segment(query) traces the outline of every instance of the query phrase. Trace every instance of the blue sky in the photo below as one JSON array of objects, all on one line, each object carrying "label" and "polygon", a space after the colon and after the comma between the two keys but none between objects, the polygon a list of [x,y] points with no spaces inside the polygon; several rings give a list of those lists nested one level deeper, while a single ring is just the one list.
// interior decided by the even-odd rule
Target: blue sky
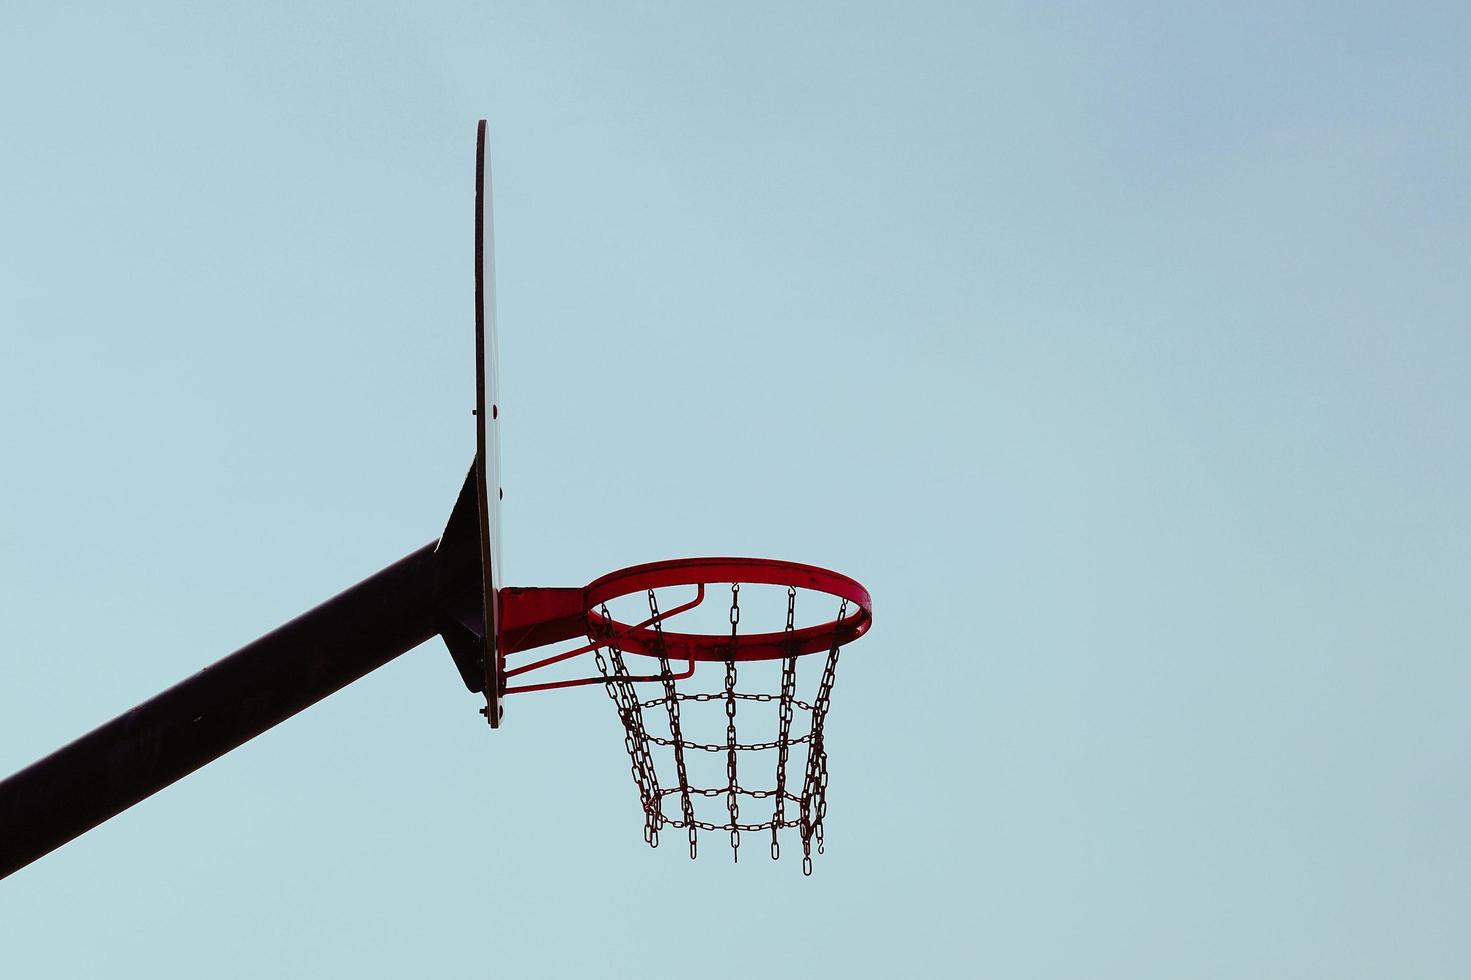
[{"label": "blue sky", "polygon": [[0,16],[0,647],[0,771],[17,769],[434,537],[470,455],[470,182],[475,118],[489,117],[496,186],[507,581],[572,586],[620,565],[696,553],[773,555],[845,570],[874,592],[876,627],[843,661],[830,718],[829,848],[808,880],[796,864],[646,849],[614,715],[597,689],[512,699],[503,731],[487,731],[440,645],[429,643],[0,884],[0,967],[13,976],[714,976],[1463,977],[1471,965],[1471,790],[1467,780],[1471,309],[1467,14],[1460,5],[739,4],[103,5],[14,2]]}]

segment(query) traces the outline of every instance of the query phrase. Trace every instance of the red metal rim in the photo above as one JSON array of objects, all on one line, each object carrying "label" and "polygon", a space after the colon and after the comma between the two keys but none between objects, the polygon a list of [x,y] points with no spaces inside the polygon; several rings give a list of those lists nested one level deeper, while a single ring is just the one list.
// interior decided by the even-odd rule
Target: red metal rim
[{"label": "red metal rim", "polygon": [[798,630],[737,635],[734,656],[737,661],[764,660],[825,651],[860,638],[872,623],[872,602],[868,590],[847,575],[815,566],[772,559],[718,557],[677,559],[637,565],[604,575],[584,588],[584,601],[590,624],[618,634],[621,649],[655,657],[661,636],[664,652],[672,660],[725,661],[732,656],[732,637],[727,634],[698,634],[656,630],[653,626],[631,626],[603,616],[597,611],[605,602],[651,589],[679,586],[701,586],[713,583],[763,584],[819,591],[843,599],[857,608],[843,618]]}]

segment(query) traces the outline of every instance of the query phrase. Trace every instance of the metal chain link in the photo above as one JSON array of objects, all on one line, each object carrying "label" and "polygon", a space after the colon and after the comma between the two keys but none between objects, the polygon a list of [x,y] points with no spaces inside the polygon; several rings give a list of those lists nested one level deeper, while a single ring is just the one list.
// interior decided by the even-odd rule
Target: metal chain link
[{"label": "metal chain link", "polygon": [[[611,673],[601,647],[595,649],[595,662],[604,679],[605,690],[615,705],[625,729],[625,745],[630,757],[632,775],[639,790],[645,813],[644,839],[652,847],[657,847],[662,814],[658,808],[650,809],[648,803],[661,797],[654,765],[648,750],[648,737],[643,724],[641,705],[629,676],[620,649],[610,635],[604,639],[612,662]],[[604,623],[612,621],[605,604],[600,610]]]},{"label": "metal chain link", "polygon": [[[719,700],[723,702],[726,697],[725,693],[693,693],[677,692],[674,697],[680,701],[707,702]],[[736,692],[734,696],[737,700],[746,700],[758,702],[773,702],[779,700],[779,695],[766,693],[750,693]],[[642,702],[640,707],[649,708],[664,704],[667,698],[661,697]],[[794,707],[809,711],[813,708],[812,704],[794,697],[792,703]]]},{"label": "metal chain link", "polygon": [[785,824],[786,776],[791,741],[790,732],[793,715],[792,701],[795,687],[796,657],[793,638],[795,614],[796,588],[789,586],[787,593],[787,609],[784,630],[784,645],[788,651],[787,655],[783,658],[778,716],[779,730],[777,741],[778,753],[776,776],[775,810],[772,823],[771,855],[774,861],[779,858],[780,849],[777,828]]},{"label": "metal chain link", "polygon": [[[800,822],[797,818],[791,818],[777,824],[770,820],[757,823],[717,824],[709,821],[696,820],[694,825],[701,829],[715,831],[728,831],[734,829],[742,831],[759,831],[773,829],[798,827]],[[715,787],[713,788],[691,788],[690,793],[698,796],[715,798],[728,795],[728,787]],[[770,798],[775,795],[775,791],[767,790],[751,790],[740,788],[737,793],[757,799]],[[800,797],[787,792],[787,799],[795,803],[800,803]],[[677,827],[682,826],[682,821],[670,820],[667,825]],[[678,791],[672,788],[661,791],[665,796]]]},{"label": "metal chain link", "polygon": [[[727,752],[731,746],[725,743],[716,744],[681,741],[680,747],[688,751],[702,751],[710,753]],[[737,742],[734,747],[738,751],[758,751],[778,748],[781,742],[775,740],[758,743],[747,743]],[[656,735],[649,734],[648,738],[651,743],[668,748],[675,744],[673,740]],[[807,744],[810,740],[810,733],[789,739],[789,745]]]},{"label": "metal chain link", "polygon": [[[681,810],[688,835],[689,856],[693,860],[697,854],[697,830],[694,823],[693,805],[689,793],[689,784],[684,756],[685,741],[682,736],[678,700],[662,628],[662,618],[659,613],[655,591],[649,588],[647,596],[655,631],[655,648],[659,658],[661,680],[665,693],[665,699],[681,797]],[[663,820],[662,803],[656,798],[652,803]],[[644,802],[647,809],[650,802],[646,797]]]},{"label": "metal chain link", "polygon": [[736,657],[738,646],[738,632],[740,617],[739,595],[740,583],[731,583],[731,605],[729,617],[731,628],[731,640],[725,667],[725,712],[727,720],[727,767],[728,787],[727,806],[731,828],[730,840],[734,861],[738,861],[740,844],[739,807],[737,800],[737,759],[735,718],[737,714],[735,692],[737,680]]},{"label": "metal chain link", "polygon": [[[779,830],[797,828],[803,848],[803,873],[811,875],[813,843],[822,854],[828,771],[823,735],[839,654],[839,634],[836,629],[812,703],[796,698],[797,650],[795,636],[796,587],[788,587],[780,686],[778,694],[738,691],[737,659],[740,649],[740,583],[731,583],[730,632],[723,691],[708,693],[681,692],[677,689],[654,589],[647,593],[653,631],[649,652],[658,657],[661,696],[641,700],[609,623],[614,622],[605,604],[600,608],[601,625],[589,618],[589,639],[596,643],[595,660],[625,730],[625,744],[645,815],[645,839],[654,847],[663,826],[687,831],[691,858],[696,857],[698,831],[729,832],[733,856],[738,861],[741,832],[770,832],[772,858],[780,857]],[[705,743],[685,739],[680,703],[721,701],[727,721],[724,743]],[[770,742],[739,742],[736,729],[737,701],[777,702],[778,736]],[[742,787],[737,774],[738,753],[775,749],[778,760],[773,790]],[[726,753],[726,777],[723,787],[693,787],[689,781],[686,752]],[[672,747],[678,785],[660,788],[650,746]],[[787,776],[791,747],[806,744],[809,750],[800,794],[789,790]],[[769,820],[741,822],[739,797],[774,801]],[[721,824],[696,815],[694,799],[724,797],[727,820]],[[669,738],[647,731],[642,711],[663,706],[671,728]],[[811,725],[806,733],[792,735],[795,710],[808,711]],[[664,799],[678,795],[679,817],[665,816]],[[846,616],[847,600],[839,608],[838,623]]]},{"label": "metal chain link", "polygon": [[[801,837],[804,851],[803,870],[806,875],[811,874],[811,844],[815,837],[819,854],[823,852],[823,821],[826,810],[825,796],[828,783],[827,761],[823,739],[823,730],[840,651],[839,635],[835,631],[813,707],[811,737],[807,770],[802,796]],[[842,622],[848,603],[845,598],[840,605],[837,621]]]}]

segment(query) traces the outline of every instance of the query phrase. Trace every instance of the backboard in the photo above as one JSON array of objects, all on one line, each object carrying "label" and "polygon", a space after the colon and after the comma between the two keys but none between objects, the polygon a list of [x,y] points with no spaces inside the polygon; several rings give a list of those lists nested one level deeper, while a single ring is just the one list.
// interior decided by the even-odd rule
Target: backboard
[{"label": "backboard", "polygon": [[497,643],[499,632],[499,591],[501,571],[500,542],[501,535],[500,506],[503,493],[500,483],[498,365],[496,332],[493,215],[490,166],[487,151],[486,119],[477,123],[474,228],[476,379],[476,479],[479,508],[480,543],[485,623],[482,652],[485,675],[486,716],[492,727],[498,727],[501,716],[502,665]]},{"label": "backboard", "polygon": [[485,716],[492,727],[499,727],[504,689],[504,652],[500,647],[502,569],[500,543],[499,397],[498,393],[493,225],[485,119],[477,125],[473,218],[475,380],[473,402],[476,445],[474,458],[436,549],[441,558],[442,576],[450,576],[456,583],[443,611],[439,630],[468,689],[486,696]]}]

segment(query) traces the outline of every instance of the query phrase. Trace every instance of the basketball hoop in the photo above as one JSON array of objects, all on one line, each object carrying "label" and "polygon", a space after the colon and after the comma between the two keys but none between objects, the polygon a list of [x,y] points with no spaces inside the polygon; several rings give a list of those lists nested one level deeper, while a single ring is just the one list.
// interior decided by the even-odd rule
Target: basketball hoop
[{"label": "basketball hoop", "polygon": [[[438,633],[467,689],[485,698],[481,713],[493,729],[502,725],[506,695],[601,683],[618,713],[651,847],[665,828],[684,830],[694,859],[700,831],[726,833],[737,860],[743,834],[770,832],[770,856],[779,858],[781,831],[796,829],[801,840],[804,873],[811,874],[813,844],[822,853],[828,779],[825,727],[840,648],[865,634],[872,623],[868,590],[846,576],[818,567],[768,559],[696,558],[639,565],[608,574],[579,589],[502,587],[500,432],[494,262],[485,119],[477,124],[474,195],[474,388],[475,454],[440,538],[0,783],[0,878],[399,656]],[[597,674],[531,683],[508,681],[591,653]],[[511,666],[508,657],[578,637],[588,642],[558,654]],[[664,627],[676,617],[689,624],[711,610],[719,614],[709,628],[675,632]],[[798,660],[811,656],[823,669],[802,671],[809,695],[799,689]],[[825,611],[812,622],[803,621],[816,596]],[[648,608],[625,610],[640,598]],[[766,619],[764,633],[748,626]]]},{"label": "basketball hoop", "polygon": [[[685,830],[691,858],[697,855],[699,830],[728,833],[734,858],[738,859],[742,833],[770,833],[770,856],[780,857],[780,830],[797,829],[801,841],[804,873],[811,874],[811,849],[822,852],[828,774],[823,731],[841,647],[865,634],[871,624],[871,596],[848,576],[813,566],[767,559],[703,558],[649,563],[609,573],[581,589],[505,589],[501,591],[501,695],[602,683],[623,725],[632,776],[641,796],[645,840],[655,848],[664,827]],[[664,629],[667,621],[696,609],[718,588],[730,597],[721,632],[675,632]],[[785,616],[765,632],[743,631],[742,590],[784,593]],[[505,687],[505,680],[591,653],[598,675]],[[577,630],[589,641],[574,649],[524,665],[507,667],[504,656],[569,637]],[[763,704],[775,705],[764,740],[738,740],[737,716],[758,714]],[[798,696],[798,660],[812,654],[825,654],[809,700]],[[799,627],[798,608],[815,600],[837,604],[832,617]],[[636,621],[612,610],[642,592],[649,615]],[[748,774],[762,755],[767,780],[754,787],[741,783],[742,757]],[[661,610],[660,593],[693,588],[694,596]],[[706,759],[723,759],[724,771],[706,779],[698,771]],[[716,673],[696,669],[702,664],[722,664],[724,673],[718,686],[700,683]],[[724,722],[700,718],[704,704],[722,705]],[[653,661],[646,672],[629,670],[628,653]],[[724,800],[719,814],[710,811],[703,800]],[[781,613],[779,601],[766,604],[773,615]],[[697,735],[714,721],[713,735]]]}]

